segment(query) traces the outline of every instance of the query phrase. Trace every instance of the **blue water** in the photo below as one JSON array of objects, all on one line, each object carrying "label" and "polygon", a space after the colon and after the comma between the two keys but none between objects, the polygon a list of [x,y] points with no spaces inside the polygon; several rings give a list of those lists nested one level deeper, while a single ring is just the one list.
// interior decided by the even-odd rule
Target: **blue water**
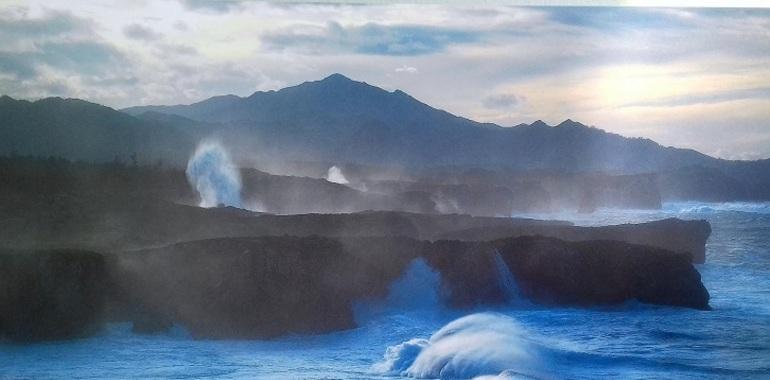
[{"label": "blue water", "polygon": [[543,307],[527,303],[496,309],[455,311],[440,308],[431,289],[439,279],[424,263],[416,262],[393,287],[391,295],[380,304],[360,304],[356,313],[361,328],[320,336],[295,336],[269,341],[193,341],[180,328],[167,335],[145,336],[132,334],[128,325],[112,325],[101,336],[73,341],[24,345],[0,345],[0,379],[29,378],[40,379],[79,378],[196,378],[241,379],[263,378],[344,379],[399,378],[404,376],[458,378],[632,378],[637,379],[770,378],[770,204],[716,204],[682,203],[665,205],[661,211],[620,211],[602,210],[593,215],[539,215],[569,219],[583,226],[646,221],[669,217],[710,220],[713,232],[707,246],[707,263],[697,266],[711,295],[712,312],[631,303],[615,307],[586,309]]}]

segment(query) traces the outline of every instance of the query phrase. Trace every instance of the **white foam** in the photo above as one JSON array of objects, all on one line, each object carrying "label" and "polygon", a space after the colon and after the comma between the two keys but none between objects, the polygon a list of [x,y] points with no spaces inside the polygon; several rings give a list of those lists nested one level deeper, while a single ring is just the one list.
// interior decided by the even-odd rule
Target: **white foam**
[{"label": "white foam", "polygon": [[417,378],[438,378],[443,379],[472,378],[485,375],[502,376],[506,373],[525,374],[538,373],[542,363],[542,351],[538,344],[529,338],[530,334],[511,318],[498,313],[479,313],[466,316],[449,323],[435,333],[428,339],[415,338],[387,349],[383,361],[374,365],[373,370],[382,374],[407,376]]}]

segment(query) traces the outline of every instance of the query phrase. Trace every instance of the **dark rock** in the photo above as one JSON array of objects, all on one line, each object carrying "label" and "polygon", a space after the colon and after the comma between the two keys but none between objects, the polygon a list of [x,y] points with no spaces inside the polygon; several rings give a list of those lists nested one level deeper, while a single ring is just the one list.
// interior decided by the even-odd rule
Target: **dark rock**
[{"label": "dark rock", "polygon": [[116,263],[117,281],[133,299],[142,303],[141,309],[154,310],[157,315],[170,315],[196,337],[217,338],[270,338],[290,333],[313,334],[355,327],[351,303],[355,300],[386,295],[389,284],[400,275],[422,243],[409,239],[372,239],[343,241],[317,237],[265,237],[261,238],[217,239],[184,243],[164,248],[123,254]]},{"label": "dark rock", "polygon": [[132,322],[135,333],[157,333],[166,331],[176,322],[197,338],[270,338],[292,333],[315,334],[355,327],[353,304],[360,301],[373,302],[386,297],[390,286],[416,258],[422,258],[441,275],[441,297],[451,308],[506,303],[509,296],[501,280],[499,258],[511,270],[524,296],[542,304],[603,305],[635,300],[648,303],[707,309],[709,296],[687,254],[616,241],[592,241],[568,242],[552,238],[530,236],[492,241],[445,241],[429,242],[403,237],[374,237],[342,238],[273,236],[257,238],[226,238],[187,242],[155,249],[117,253],[108,256],[82,251],[50,251],[6,252],[0,255],[0,336],[19,341],[73,338],[95,333],[105,320]]},{"label": "dark rock", "polygon": [[[500,240],[488,243],[476,243],[448,241],[434,243],[425,254],[429,263],[442,274],[442,293],[451,306],[467,308],[485,304],[499,304],[506,301],[506,290],[501,288],[500,270],[511,270],[523,296],[535,302],[558,305],[578,305],[583,306],[616,304],[632,300],[654,304],[680,306],[708,310],[709,295],[702,283],[699,274],[689,261],[689,256],[655,248],[614,241],[595,241],[567,242],[552,238],[527,236]],[[498,252],[508,268],[496,268],[493,256]]]},{"label": "dark rock", "polygon": [[614,240],[660,248],[690,255],[693,263],[705,263],[705,245],[711,233],[710,224],[704,220],[682,220],[674,218],[644,223],[589,227],[566,225],[537,225],[522,223],[518,224],[477,227],[438,234],[439,238],[449,239],[487,241],[512,237],[540,235],[571,241],[606,240]]},{"label": "dark rock", "polygon": [[522,237],[494,242],[525,294],[535,300],[546,303],[585,305],[615,304],[630,300],[654,304],[682,306],[699,309],[709,309],[709,295],[701,280],[700,275],[692,265],[688,256],[660,249],[614,241],[599,241],[565,242],[557,239],[537,237]]},{"label": "dark rock", "polygon": [[32,341],[75,338],[90,335],[102,327],[105,297],[105,262],[102,255],[93,252],[70,250],[56,250],[52,251],[0,251],[0,336],[15,341]]},{"label": "dark rock", "polygon": [[[708,295],[687,255],[649,247],[610,241],[567,242],[545,237],[525,237],[488,242],[440,241],[433,243],[398,237],[380,238],[263,237],[206,240],[179,244],[163,248],[121,254],[116,263],[117,281],[142,310],[151,310],[159,316],[170,316],[198,338],[270,338],[290,333],[313,334],[355,327],[352,307],[355,301],[384,299],[391,283],[401,275],[412,260],[422,256],[441,276],[441,297],[450,307],[470,307],[486,304],[500,304],[508,301],[493,257],[497,251],[520,283],[525,295],[537,302],[574,305],[596,305],[615,304],[630,300],[703,309],[708,308]],[[156,321],[150,318],[152,330]]]},{"label": "dark rock", "polygon": [[427,247],[423,254],[429,264],[441,274],[441,297],[449,306],[459,308],[469,308],[481,305],[501,304],[506,301],[504,290],[500,287],[493,259],[494,250],[491,244],[470,242],[466,243],[455,241],[438,241]]}]

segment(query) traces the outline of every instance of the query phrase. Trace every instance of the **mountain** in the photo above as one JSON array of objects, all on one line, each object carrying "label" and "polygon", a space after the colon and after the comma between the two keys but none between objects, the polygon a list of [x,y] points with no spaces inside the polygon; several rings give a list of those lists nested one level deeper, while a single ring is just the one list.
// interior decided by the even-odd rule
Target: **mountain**
[{"label": "mountain", "polygon": [[77,99],[48,98],[32,102],[23,100],[18,100],[3,95],[0,99],[0,154],[12,154],[42,156],[53,156],[86,161],[110,161],[116,159],[126,163],[132,160],[132,156],[143,162],[152,162],[162,160],[168,163],[180,163],[185,161],[196,140],[190,130],[184,131],[166,120],[169,116],[163,115],[164,120],[157,120],[137,118],[104,106]]},{"label": "mountain", "polygon": [[259,91],[247,97],[219,96],[189,105],[131,107],[121,111],[76,99],[48,98],[32,102],[0,96],[0,155],[14,152],[23,155],[55,156],[92,161],[110,161],[117,156],[126,163],[134,153],[142,163],[160,160],[183,166],[199,139],[213,137],[222,140],[239,163],[278,163],[278,168],[286,162],[343,163],[406,169],[447,168],[481,168],[501,173],[544,172],[632,174],[659,173],[665,199],[770,199],[770,160],[750,161],[730,161],[714,158],[692,150],[661,146],[650,139],[628,138],[569,120],[552,127],[541,121],[509,127],[469,120],[429,106],[399,90],[389,91],[336,74],[322,80],[309,82],[275,91]]},{"label": "mountain", "polygon": [[132,107],[122,110],[128,114],[139,115],[149,112],[177,115],[198,121],[228,125],[237,137],[232,139],[236,144],[251,140],[259,150],[281,147],[274,154],[294,152],[296,156],[291,158],[408,166],[473,166],[521,169],[553,169],[567,171],[602,171],[622,173],[652,172],[696,165],[713,166],[718,164],[718,160],[692,150],[664,147],[648,139],[630,139],[569,120],[552,127],[541,121],[507,128],[492,124],[475,122],[429,106],[398,90],[390,92],[336,73],[322,80],[305,83],[277,91],[257,92],[248,97],[220,96],[189,105]]}]

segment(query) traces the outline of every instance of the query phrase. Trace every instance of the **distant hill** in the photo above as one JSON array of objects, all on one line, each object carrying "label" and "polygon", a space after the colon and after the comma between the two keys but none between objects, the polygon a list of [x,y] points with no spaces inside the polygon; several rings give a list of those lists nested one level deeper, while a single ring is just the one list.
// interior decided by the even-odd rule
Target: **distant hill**
[{"label": "distant hill", "polygon": [[76,99],[48,98],[32,102],[1,96],[0,101],[0,154],[11,154],[64,157],[70,159],[103,162],[117,159],[123,162],[130,162],[134,153],[136,159],[143,162],[153,162],[161,159],[167,163],[178,163],[185,162],[196,141],[193,130],[184,130],[165,120],[140,119],[104,106]]}]

